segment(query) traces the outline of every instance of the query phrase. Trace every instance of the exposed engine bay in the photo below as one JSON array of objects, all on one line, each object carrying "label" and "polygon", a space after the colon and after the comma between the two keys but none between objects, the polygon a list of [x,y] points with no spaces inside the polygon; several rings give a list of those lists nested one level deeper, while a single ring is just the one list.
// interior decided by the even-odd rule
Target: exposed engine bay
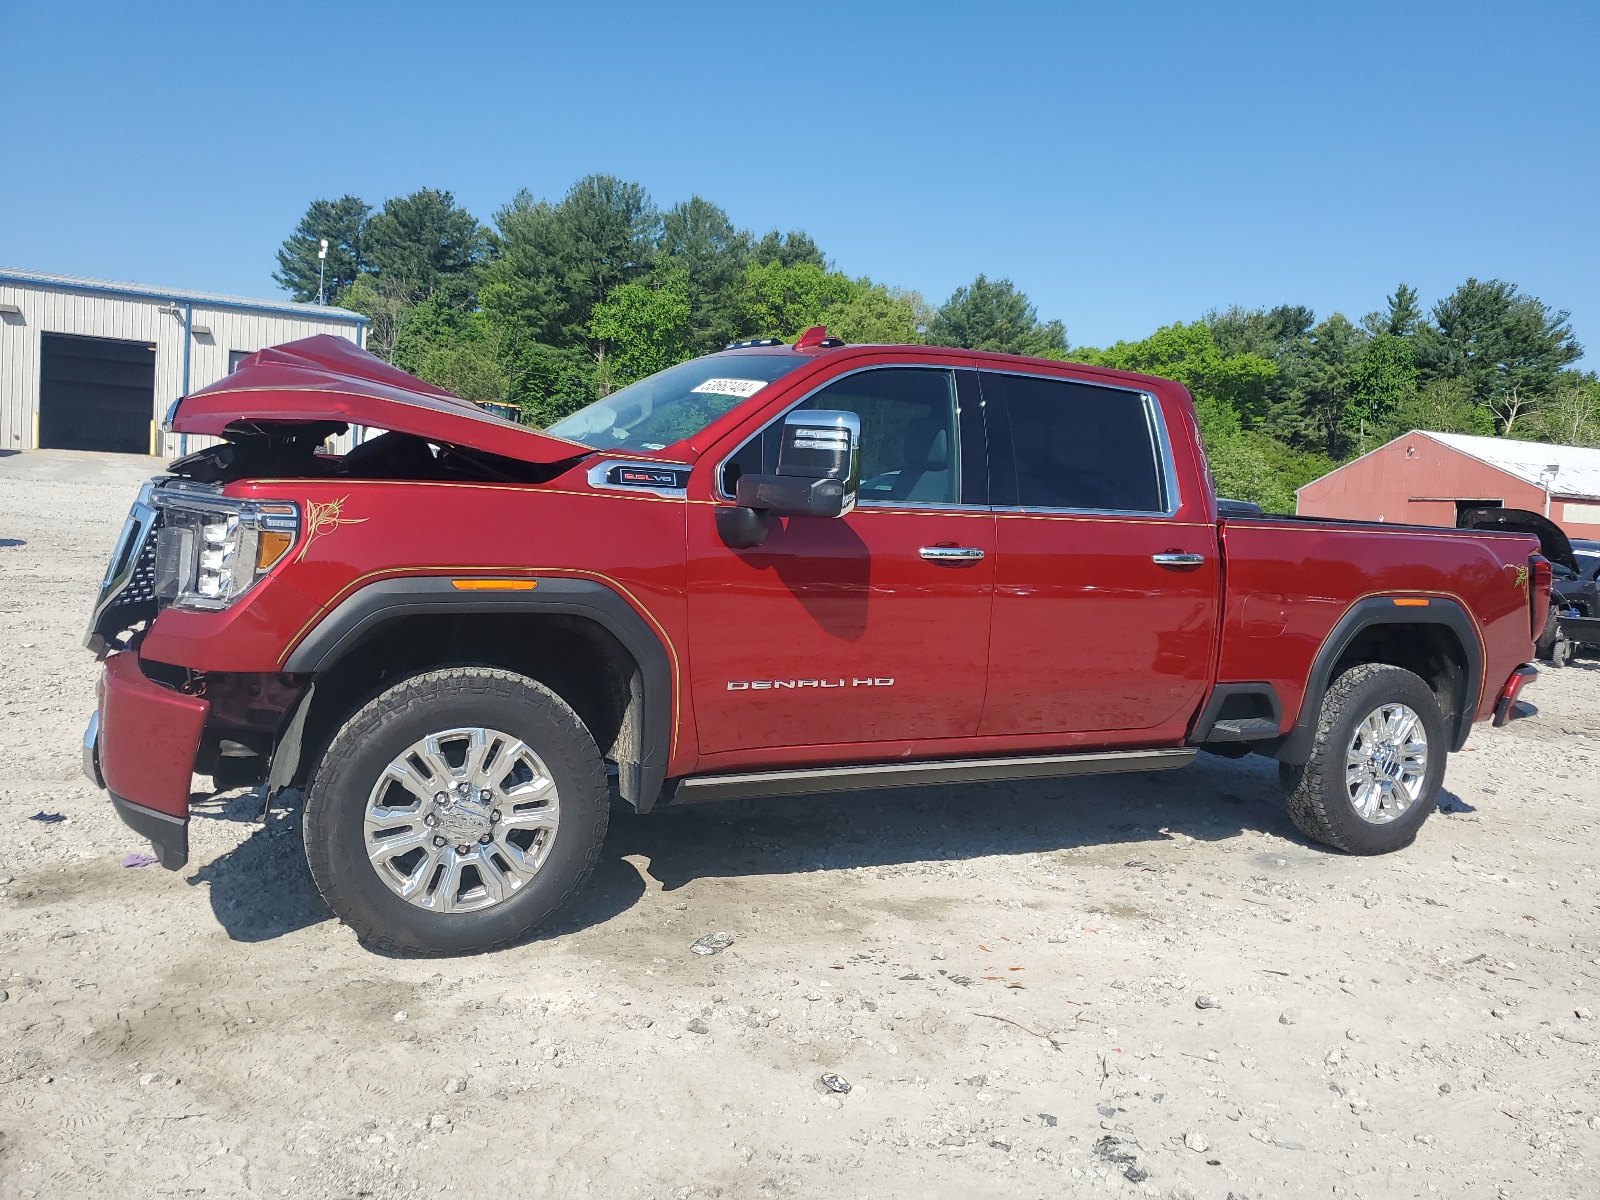
[{"label": "exposed engine bay", "polygon": [[412,434],[390,431],[366,438],[341,457],[324,449],[328,439],[346,432],[348,425],[334,422],[299,422],[287,423],[235,422],[223,433],[226,440],[173,461],[168,468],[171,475],[201,483],[223,484],[249,478],[340,478],[430,481],[541,483],[561,474],[586,454],[556,463],[532,463],[457,445],[432,442]]}]

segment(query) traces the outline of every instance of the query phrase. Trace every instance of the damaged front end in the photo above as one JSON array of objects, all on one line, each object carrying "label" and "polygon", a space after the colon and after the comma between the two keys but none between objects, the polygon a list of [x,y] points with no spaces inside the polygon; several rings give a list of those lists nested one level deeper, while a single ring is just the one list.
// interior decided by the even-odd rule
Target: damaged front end
[{"label": "damaged front end", "polygon": [[161,611],[169,606],[213,613],[228,608],[261,583],[298,543],[301,511],[292,501],[243,500],[224,496],[218,486],[165,477],[143,486],[119,537],[91,615],[84,643],[105,664],[96,710],[85,736],[84,763],[88,778],[108,791],[125,822],[152,842],[163,865],[176,870],[187,862],[189,799],[192,774],[210,775],[218,789],[264,781],[277,734],[307,686],[295,677],[256,673],[203,673],[142,657],[139,646]]},{"label": "damaged front end", "polygon": [[[280,592],[267,582],[308,550],[316,506],[233,484],[270,480],[295,493],[290,481],[365,480],[535,484],[554,479],[594,452],[591,448],[522,427],[404,373],[340,338],[320,336],[255,352],[224,380],[180,398],[167,414],[167,429],[219,440],[170,464],[169,473],[142,487],[118,539],[91,614],[84,644],[105,664],[96,712],[85,736],[84,761],[88,777],[109,791],[124,820],[154,843],[162,864],[175,869],[186,862],[191,776],[207,775],[216,790],[266,783],[270,791],[288,784],[301,759],[299,741],[314,691],[311,676],[239,669],[199,670],[193,664],[264,666],[280,660],[273,638],[290,634],[262,613],[302,612],[310,601],[286,585]],[[344,454],[330,452],[330,441],[356,427],[360,436]],[[177,662],[160,661],[145,653],[152,646]],[[250,653],[239,644],[254,637]]]}]

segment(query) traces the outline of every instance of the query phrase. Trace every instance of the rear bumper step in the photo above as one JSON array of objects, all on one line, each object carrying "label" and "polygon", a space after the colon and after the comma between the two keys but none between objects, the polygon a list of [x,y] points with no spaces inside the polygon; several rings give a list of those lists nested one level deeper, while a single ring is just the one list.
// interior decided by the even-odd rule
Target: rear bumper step
[{"label": "rear bumper step", "polygon": [[1197,756],[1196,748],[1183,748],[1000,758],[941,760],[699,776],[680,779],[670,802],[675,805],[756,798],[925,785],[1028,779],[1171,769],[1187,765]]}]

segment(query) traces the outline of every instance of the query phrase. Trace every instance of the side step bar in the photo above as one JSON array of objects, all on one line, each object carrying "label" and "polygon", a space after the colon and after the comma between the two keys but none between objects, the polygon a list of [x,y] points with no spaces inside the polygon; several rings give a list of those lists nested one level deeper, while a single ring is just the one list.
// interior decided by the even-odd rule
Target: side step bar
[{"label": "side step bar", "polygon": [[1171,769],[1188,765],[1197,755],[1195,747],[1164,749],[995,758],[938,760],[687,777],[679,780],[670,802],[675,805],[758,798],[912,786],[1057,777]]}]

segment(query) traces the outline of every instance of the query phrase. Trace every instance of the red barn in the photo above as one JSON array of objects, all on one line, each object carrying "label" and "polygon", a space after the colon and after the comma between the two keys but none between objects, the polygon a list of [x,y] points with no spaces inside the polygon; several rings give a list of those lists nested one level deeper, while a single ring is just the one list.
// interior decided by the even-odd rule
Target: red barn
[{"label": "red barn", "polygon": [[1302,515],[1346,518],[1453,527],[1459,510],[1486,505],[1500,505],[1544,513],[1575,539],[1600,539],[1600,449],[1553,445],[1492,437],[1412,431],[1340,467],[1297,490],[1297,512]]}]

